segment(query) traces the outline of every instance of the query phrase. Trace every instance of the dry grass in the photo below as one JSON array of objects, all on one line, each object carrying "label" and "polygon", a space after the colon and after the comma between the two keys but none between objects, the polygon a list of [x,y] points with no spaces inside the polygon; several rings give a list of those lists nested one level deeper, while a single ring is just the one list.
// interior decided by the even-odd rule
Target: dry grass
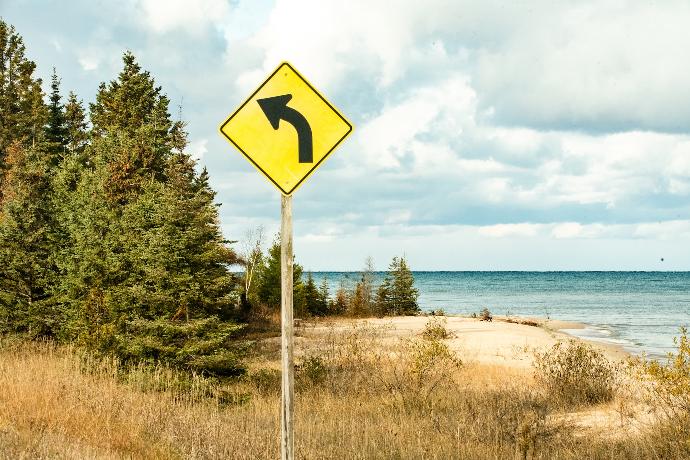
[{"label": "dry grass", "polygon": [[[438,339],[411,338],[395,344],[381,343],[378,329],[360,325],[313,336],[303,330],[302,355],[297,369],[296,434],[298,459],[326,459],[573,458],[683,458],[690,453],[690,445],[669,425],[651,421],[647,429],[615,440],[600,433],[620,429],[615,416],[597,431],[585,431],[577,425],[578,414],[563,414],[527,371],[464,363]],[[272,347],[254,358],[247,378],[223,385],[161,368],[132,368],[124,370],[114,362],[85,356],[71,348],[46,344],[2,341],[0,353],[0,458],[209,458],[258,459],[279,457],[279,376]],[[587,410],[615,414],[615,401],[606,406],[596,406]],[[601,423],[600,417],[590,423]]]}]

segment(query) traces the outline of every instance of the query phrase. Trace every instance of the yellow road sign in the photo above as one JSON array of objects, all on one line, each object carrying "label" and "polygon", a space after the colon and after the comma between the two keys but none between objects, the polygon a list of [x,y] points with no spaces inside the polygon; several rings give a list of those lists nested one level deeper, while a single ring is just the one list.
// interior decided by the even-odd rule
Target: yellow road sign
[{"label": "yellow road sign", "polygon": [[263,174],[286,195],[290,195],[314,171],[318,168],[329,155],[352,131],[352,125],[288,63],[282,63],[263,83],[220,127],[220,132]]}]

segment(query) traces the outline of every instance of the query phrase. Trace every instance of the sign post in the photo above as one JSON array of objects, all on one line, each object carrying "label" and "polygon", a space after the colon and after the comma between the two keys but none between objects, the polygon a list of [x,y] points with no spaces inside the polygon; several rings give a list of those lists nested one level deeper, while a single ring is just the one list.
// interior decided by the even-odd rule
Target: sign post
[{"label": "sign post", "polygon": [[281,199],[281,369],[282,373],[281,412],[281,460],[290,460],[294,459],[294,404],[293,400],[294,392],[293,317],[293,285],[292,214],[292,197],[283,195]]},{"label": "sign post", "polygon": [[259,87],[220,127],[221,134],[235,146],[256,168],[281,191],[281,364],[282,376],[281,409],[281,459],[288,460],[294,459],[294,372],[293,327],[293,267],[292,194],[323,162],[352,131],[352,125],[305,79],[289,63],[282,63]]}]

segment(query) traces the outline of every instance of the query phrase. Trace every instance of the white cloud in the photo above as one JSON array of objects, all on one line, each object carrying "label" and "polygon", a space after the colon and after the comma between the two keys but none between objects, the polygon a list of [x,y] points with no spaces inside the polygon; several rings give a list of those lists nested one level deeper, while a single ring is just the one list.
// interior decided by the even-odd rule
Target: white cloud
[{"label": "white cloud", "polygon": [[477,231],[481,235],[495,238],[516,237],[532,237],[537,235],[543,226],[539,224],[527,223],[520,223],[516,224],[499,224],[479,227]]},{"label": "white cloud", "polygon": [[690,107],[684,103],[690,96],[690,61],[681,57],[690,45],[690,34],[687,27],[690,16],[690,3],[677,1],[659,3],[603,1],[599,2],[555,3],[545,8],[533,4],[529,14],[521,14],[514,17],[514,28],[508,40],[479,51],[477,82],[485,103],[495,107],[498,116],[511,123],[539,126],[584,127],[598,130],[646,128],[676,131],[686,129],[690,120]]},{"label": "white cloud", "polygon": [[223,0],[196,0],[192,2],[181,0],[138,0],[137,5],[141,12],[140,20],[147,29],[157,33],[165,33],[179,29],[195,34],[199,34],[218,23],[226,19],[230,9],[229,1]]},{"label": "white cloud", "polygon": [[[476,95],[465,78],[458,76],[450,79],[435,87],[424,87],[414,90],[409,97],[395,105],[384,107],[381,114],[362,126],[358,135],[358,142],[365,157],[366,166],[385,169],[400,168],[402,160],[406,157],[412,157],[416,171],[423,173],[432,169],[448,171],[459,168],[457,155],[447,146],[449,139],[461,137],[464,126],[473,126],[476,108]],[[479,164],[466,162],[464,166],[470,168]],[[428,140],[419,139],[427,134],[432,138]],[[481,165],[488,166],[487,162]]]},{"label": "white cloud", "polygon": [[79,57],[78,56],[78,61],[84,71],[92,71],[98,69],[100,62],[100,58],[97,56],[89,52],[86,52]]},{"label": "white cloud", "polygon": [[675,221],[670,221],[651,223],[641,223],[636,225],[633,234],[637,237],[648,239],[670,240],[685,239],[690,237],[690,221],[684,220],[677,220]]}]

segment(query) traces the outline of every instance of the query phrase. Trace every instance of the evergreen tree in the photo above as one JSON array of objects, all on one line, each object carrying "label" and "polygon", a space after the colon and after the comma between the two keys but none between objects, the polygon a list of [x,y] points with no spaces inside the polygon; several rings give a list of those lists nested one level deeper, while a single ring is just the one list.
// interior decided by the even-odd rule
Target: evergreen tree
[{"label": "evergreen tree", "polygon": [[[264,265],[259,269],[257,292],[259,301],[265,304],[270,308],[280,310],[281,302],[281,249],[279,235],[278,235],[269,249]],[[305,296],[301,279],[303,271],[301,265],[293,262],[293,304],[294,314],[298,317],[306,313]]]},{"label": "evergreen tree", "polygon": [[76,94],[70,92],[68,96],[67,102],[64,106],[65,145],[68,152],[73,155],[83,153],[88,141],[88,125],[86,119],[86,115],[82,103],[77,98]]},{"label": "evergreen tree", "polygon": [[[34,77],[35,63],[25,57],[25,48],[22,38],[16,33],[15,28],[0,19],[0,187],[2,187],[3,177],[6,166],[8,150],[13,143],[17,143],[24,147],[35,147],[42,141],[44,129],[48,119],[48,111],[44,102],[40,79]],[[0,188],[0,198],[2,194],[2,188]]]},{"label": "evergreen tree", "polygon": [[[124,55],[124,68],[117,80],[101,85],[95,103],[91,106],[94,135],[84,154],[88,161],[86,168],[76,175],[75,161],[67,162],[60,176],[60,190],[68,190],[71,179],[77,177],[73,192],[61,211],[69,244],[60,259],[63,275],[60,290],[67,317],[62,336],[99,350],[115,353],[126,359],[160,360],[217,375],[236,372],[231,334],[238,329],[231,320],[236,299],[234,295],[236,281],[227,268],[239,261],[221,235],[217,209],[206,171],[198,174],[190,156],[176,149],[184,144],[174,138],[180,134],[167,113],[168,101],[147,72],[141,70],[131,54]],[[76,98],[70,98],[74,118],[67,116],[67,124],[80,134],[84,126]],[[68,143],[80,148],[84,137],[73,136]]]},{"label": "evergreen tree", "polygon": [[340,284],[337,290],[333,301],[330,310],[332,314],[339,315],[345,314],[348,309],[348,295],[344,280],[341,280]]},{"label": "evergreen tree", "polygon": [[376,313],[376,305],[374,297],[374,267],[372,258],[368,257],[365,262],[365,266],[360,275],[360,279],[356,284],[348,303],[348,315],[359,317],[369,316]]},{"label": "evergreen tree", "polygon": [[57,270],[55,262],[55,253],[57,245],[51,197],[50,166],[47,162],[47,155],[39,149],[12,144],[7,151],[6,161],[8,166],[0,214],[0,330],[22,332],[34,336],[54,336],[60,322],[60,317],[52,295],[53,288],[57,280]]},{"label": "evergreen tree", "polygon": [[320,316],[319,306],[319,292],[314,280],[311,272],[308,272],[307,279],[303,289],[305,300],[305,305],[307,313],[312,316]]},{"label": "evergreen tree", "polygon": [[324,316],[329,313],[328,296],[328,286],[325,278],[320,287],[316,286],[312,273],[310,272],[307,277],[307,281],[304,285],[303,290],[304,294],[306,311],[312,316]]},{"label": "evergreen tree", "polygon": [[319,293],[320,311],[322,311],[324,315],[331,314],[333,309],[332,308],[332,303],[330,299],[330,294],[329,289],[328,278],[324,277],[320,286],[319,287]]},{"label": "evergreen tree", "polygon": [[[150,180],[165,182],[168,162],[173,154],[179,154],[186,144],[183,129],[184,123],[172,121],[168,112],[169,100],[156,85],[149,72],[143,71],[131,53],[125,53],[123,57],[123,68],[117,80],[112,81],[108,84],[102,83],[96,96],[96,103],[90,105],[93,139],[96,150],[102,156],[109,172],[107,188],[111,205],[123,205],[140,193],[142,184]],[[97,144],[101,144],[103,148],[98,148]]]},{"label": "evergreen tree", "polygon": [[51,79],[51,92],[49,98],[49,106],[48,104],[49,114],[48,123],[46,127],[46,139],[49,145],[49,150],[51,154],[51,161],[52,165],[57,165],[64,156],[67,143],[66,118],[65,120],[64,106],[61,102],[62,98],[60,94],[60,80],[57,75],[55,68],[53,68],[53,73]]},{"label": "evergreen tree", "polygon": [[377,291],[377,308],[380,314],[387,315],[416,315],[420,310],[417,302],[418,296],[418,291],[414,286],[414,278],[412,273],[408,267],[404,257],[394,257],[389,267],[388,273]]},{"label": "evergreen tree", "polygon": [[29,333],[34,336],[53,335],[58,319],[51,293],[56,277],[54,252],[57,245],[51,198],[51,174],[44,129],[48,119],[48,110],[44,103],[40,79],[33,77],[36,65],[26,58],[23,41],[13,28],[0,19],[0,323],[3,330]]}]

